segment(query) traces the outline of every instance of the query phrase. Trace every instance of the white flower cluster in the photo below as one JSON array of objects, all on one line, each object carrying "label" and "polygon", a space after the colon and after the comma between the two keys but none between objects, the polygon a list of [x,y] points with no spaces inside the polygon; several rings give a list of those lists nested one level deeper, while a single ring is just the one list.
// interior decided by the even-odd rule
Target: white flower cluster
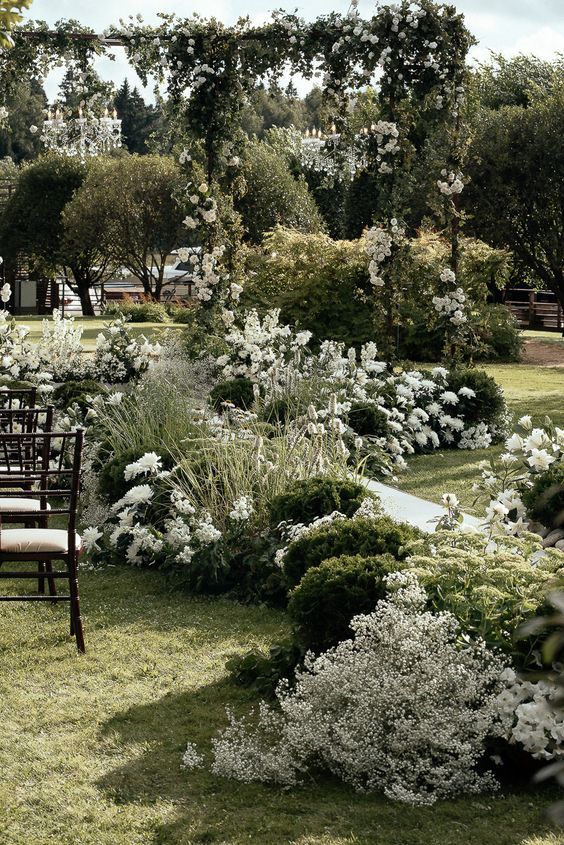
[{"label": "white flower cluster", "polygon": [[[467,317],[464,311],[465,307],[466,297],[462,288],[458,286],[453,290],[447,290],[444,296],[434,296],[432,299],[433,306],[440,316],[447,318],[454,326],[459,326],[467,322]],[[443,284],[456,284],[456,276],[450,268],[444,268],[440,274],[440,279]]]},{"label": "white flower cluster", "polygon": [[207,183],[203,182],[197,187],[191,182],[189,182],[187,188],[188,199],[192,207],[192,213],[186,217],[183,222],[188,229],[196,229],[202,222],[209,224],[214,223],[217,218],[217,204],[215,200],[209,193],[210,189]]},{"label": "white flower cluster", "polygon": [[262,321],[255,310],[246,313],[242,328],[233,327],[225,339],[231,350],[230,354],[220,356],[216,363],[222,370],[222,377],[229,379],[242,376],[264,384],[283,378],[289,364],[308,343],[312,332],[304,331],[294,334],[289,326],[279,325],[279,310],[267,312]]},{"label": "white flower cluster", "polygon": [[254,510],[252,503],[248,496],[241,496],[234,502],[233,507],[229,514],[230,518],[238,522],[245,522],[250,518]]},{"label": "white flower cluster", "polygon": [[450,613],[432,614],[423,610],[426,597],[413,575],[401,573],[389,578],[390,599],[379,602],[374,613],[352,619],[353,638],[314,659],[310,655],[292,690],[281,684],[277,692],[279,710],[262,703],[256,730],[229,713],[229,727],[213,741],[213,773],[247,782],[268,780],[290,786],[298,782],[312,759],[358,789],[378,790],[393,799],[416,804],[432,804],[435,800],[462,793],[474,793],[493,786],[493,778],[475,771],[496,718],[496,699],[504,664],[481,643],[458,647],[459,625]]},{"label": "white flower cluster", "polygon": [[381,267],[392,254],[392,247],[394,243],[399,243],[406,230],[401,226],[396,218],[392,218],[387,229],[380,226],[375,226],[369,229],[366,234],[366,252],[370,259],[369,268],[370,282],[375,287],[380,287],[384,286],[384,280],[381,274]]},{"label": "white flower cluster", "polygon": [[129,481],[141,475],[155,475],[160,473],[162,468],[162,459],[154,452],[150,452],[144,454],[141,458],[125,467],[124,474],[125,481]]},{"label": "white flower cluster", "polygon": [[51,320],[43,320],[42,335],[37,347],[37,353],[44,369],[52,373],[54,381],[61,382],[71,379],[75,380],[86,377],[91,374],[91,367],[82,347],[81,340],[83,328],[75,324],[73,318],[63,318],[60,311],[54,309]]},{"label": "white flower cluster", "polygon": [[379,120],[374,126],[372,130],[376,140],[377,146],[377,159],[380,163],[379,168],[379,173],[391,173],[393,170],[393,165],[389,162],[400,152],[399,137],[399,132],[396,123]]},{"label": "white flower cluster", "polygon": [[[234,328],[225,336],[231,352],[216,359],[223,378],[247,377],[259,387],[261,396],[267,401],[293,394],[314,384],[314,417],[308,420],[318,433],[320,424],[325,426],[327,416],[332,417],[331,428],[346,440],[349,449],[384,450],[399,470],[406,467],[404,456],[422,448],[437,448],[441,445],[457,445],[462,448],[476,448],[494,434],[493,430],[482,425],[468,427],[462,415],[455,410],[461,397],[475,398],[472,390],[463,386],[457,394],[446,389],[449,371],[440,367],[433,368],[431,378],[416,370],[397,374],[389,373],[386,363],[378,360],[376,344],[365,344],[358,355],[354,347],[346,350],[344,344],[324,340],[316,356],[308,352],[309,332],[294,334],[289,326],[279,325],[279,312],[269,312],[262,321],[254,311],[247,314],[243,328]],[[383,420],[384,432],[378,437],[359,438],[354,431],[354,418],[347,418],[352,406],[359,403],[378,412]],[[331,394],[335,394],[335,413],[329,410]],[[467,427],[472,431],[462,437]]]},{"label": "white flower cluster", "polygon": [[520,743],[534,758],[546,760],[560,759],[564,757],[564,714],[556,705],[558,689],[545,681],[533,682],[519,678],[512,669],[508,668],[501,674],[506,688],[500,692],[496,703],[503,734],[512,743]]},{"label": "white flower cluster", "polygon": [[8,312],[2,309],[0,313],[0,375],[12,379],[25,380],[46,388],[53,382],[65,381],[71,378],[85,378],[92,375],[92,365],[84,354],[81,344],[82,328],[75,325],[73,318],[63,318],[58,310],[53,311],[52,320],[43,320],[41,338],[36,346],[27,340],[30,330],[28,326],[16,323]]},{"label": "white flower cluster", "polygon": [[463,193],[464,185],[463,176],[461,173],[457,173],[443,169],[441,172],[442,179],[437,180],[437,186],[442,195],[449,196]]},{"label": "white flower cluster", "polygon": [[489,503],[486,509],[486,521],[492,533],[520,534],[529,527],[522,495],[523,490],[531,487],[536,476],[545,472],[555,464],[564,462],[564,430],[547,420],[545,428],[533,428],[531,417],[527,415],[518,420],[518,429],[505,442],[506,451],[499,457],[498,461],[483,462],[481,466],[482,472],[482,479],[473,486],[474,492],[488,497]]},{"label": "white flower cluster", "polygon": [[201,302],[209,302],[212,298],[214,290],[218,288],[223,278],[228,278],[221,275],[219,263],[225,250],[225,246],[220,246],[212,248],[212,252],[208,253],[195,254],[191,256],[191,261],[193,268],[192,278],[194,285],[195,296]]},{"label": "white flower cluster", "polygon": [[151,344],[144,336],[134,337],[128,328],[124,317],[118,317],[106,326],[103,332],[99,333],[96,340],[96,347],[93,367],[96,374],[99,378],[109,383],[122,383],[140,375],[148,368],[151,361],[158,358],[161,353],[161,347],[159,343]]}]

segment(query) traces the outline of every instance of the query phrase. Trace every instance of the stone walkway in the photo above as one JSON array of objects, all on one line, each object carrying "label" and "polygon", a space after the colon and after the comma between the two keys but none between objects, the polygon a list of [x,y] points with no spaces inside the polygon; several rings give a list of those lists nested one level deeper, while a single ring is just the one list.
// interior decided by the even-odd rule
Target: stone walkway
[{"label": "stone walkway", "polygon": [[[440,505],[399,490],[393,487],[368,479],[365,483],[367,487],[379,497],[383,510],[397,522],[407,522],[427,532],[434,532],[436,523],[431,520],[445,515],[445,510]],[[483,521],[464,513],[464,524],[479,528]]]}]

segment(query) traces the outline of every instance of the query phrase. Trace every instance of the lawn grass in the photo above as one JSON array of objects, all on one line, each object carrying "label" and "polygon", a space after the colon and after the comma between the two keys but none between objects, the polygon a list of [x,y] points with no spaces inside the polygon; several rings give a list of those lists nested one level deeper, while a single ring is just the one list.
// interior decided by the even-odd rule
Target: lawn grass
[{"label": "lawn grass", "polygon": [[[409,460],[409,469],[398,477],[398,485],[401,489],[438,503],[443,493],[452,492],[457,495],[466,511],[477,515],[483,512],[483,507],[473,505],[475,495],[472,491],[472,484],[480,477],[479,462],[503,451],[503,446],[499,445],[489,449],[471,451],[457,450],[442,450],[431,454],[419,455]],[[550,416],[556,424],[564,426],[564,367],[540,367],[525,365],[507,364],[503,365],[485,365],[484,369],[503,387],[510,410],[516,419],[525,414],[530,414],[535,424],[542,425],[546,416]]]},{"label": "lawn grass", "polygon": [[197,600],[169,592],[161,573],[119,568],[82,573],[82,592],[88,652],[79,656],[67,634],[66,607],[4,604],[0,618],[2,719],[0,726],[0,840],[3,845],[194,845],[198,843],[279,845],[556,845],[563,840],[550,831],[542,811],[557,794],[552,790],[510,791],[440,803],[431,808],[413,808],[391,802],[378,795],[361,795],[333,780],[321,778],[289,792],[263,785],[246,785],[214,777],[205,770],[187,771],[180,769],[181,754],[188,739],[205,751],[213,734],[226,722],[224,704],[248,708],[252,694],[229,684],[224,667],[225,659],[252,646],[265,646],[287,631],[283,614],[262,608],[236,605],[225,600]]},{"label": "lawn grass", "polygon": [[[75,324],[83,326],[82,343],[84,350],[90,352],[95,349],[97,336],[112,317],[81,317],[75,319]],[[129,328],[134,336],[144,335],[150,340],[155,340],[162,336],[167,330],[185,330],[185,325],[171,322],[164,323],[146,322],[144,323],[130,323]],[[17,323],[29,326],[30,330],[28,338],[32,343],[37,343],[41,337],[43,320],[48,318],[36,315],[25,315],[16,317]]]},{"label": "lawn grass", "polygon": [[[266,647],[288,632],[284,614],[259,607],[246,607],[220,599],[199,600],[169,591],[162,574],[118,567],[80,574],[88,654],[78,655],[68,634],[66,607],[41,604],[1,604],[0,625],[2,719],[0,725],[0,845],[242,845],[518,845],[562,845],[564,837],[550,828],[542,812],[557,794],[553,789],[503,790],[499,793],[439,803],[431,808],[413,808],[391,802],[378,795],[360,795],[330,778],[317,778],[290,792],[262,785],[245,785],[213,777],[206,769],[186,772],[179,765],[188,739],[206,752],[211,738],[226,722],[225,705],[244,710],[256,699],[249,691],[230,685],[224,665],[229,657],[253,647]],[[486,367],[504,388],[514,414],[532,413],[539,423],[546,413],[564,425],[564,369],[509,365]],[[485,453],[452,450],[414,458],[400,486],[436,501],[446,489],[456,491],[465,504],[473,497],[469,490]],[[87,339],[94,339],[104,321],[95,319],[87,322]],[[171,324],[134,324],[138,332],[167,329]]]},{"label": "lawn grass", "polygon": [[524,330],[521,334],[525,340],[535,340],[548,343],[564,344],[564,338],[561,332],[553,331],[552,332],[539,330]]}]

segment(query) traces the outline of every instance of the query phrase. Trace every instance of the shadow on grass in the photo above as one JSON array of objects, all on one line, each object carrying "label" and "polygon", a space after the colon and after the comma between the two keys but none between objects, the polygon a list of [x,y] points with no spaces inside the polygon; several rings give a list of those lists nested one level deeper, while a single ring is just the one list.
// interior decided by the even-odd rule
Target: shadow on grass
[{"label": "shadow on grass", "polygon": [[[517,845],[546,828],[541,809],[554,795],[531,802],[531,795],[518,790],[505,794],[502,801],[487,795],[439,803],[433,807],[412,807],[392,802],[379,795],[360,794],[332,778],[321,775],[290,791],[259,784],[245,784],[213,776],[209,771],[211,737],[226,724],[224,704],[227,700],[235,710],[248,709],[250,694],[222,681],[195,691],[167,695],[156,704],[133,707],[107,721],[102,729],[102,737],[122,746],[145,749],[132,762],[119,766],[97,783],[113,803],[150,805],[163,802],[174,808],[174,818],[162,823],[154,830],[150,845],[194,845],[199,842],[232,845],[247,842],[275,845],[294,843],[301,845],[458,845],[481,845],[494,842],[498,845]],[[181,758],[188,740],[206,754],[206,767],[190,771],[181,769]],[[518,827],[514,826],[516,812],[520,817]]]}]

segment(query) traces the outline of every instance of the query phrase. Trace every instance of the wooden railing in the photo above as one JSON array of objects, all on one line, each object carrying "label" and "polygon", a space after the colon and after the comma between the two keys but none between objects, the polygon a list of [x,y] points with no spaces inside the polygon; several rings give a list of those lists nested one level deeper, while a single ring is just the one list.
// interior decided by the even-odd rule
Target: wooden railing
[{"label": "wooden railing", "polygon": [[564,331],[564,316],[562,307],[554,294],[548,291],[538,291],[525,289],[511,288],[505,292],[505,303],[517,320],[521,328],[525,328],[552,331]]}]

